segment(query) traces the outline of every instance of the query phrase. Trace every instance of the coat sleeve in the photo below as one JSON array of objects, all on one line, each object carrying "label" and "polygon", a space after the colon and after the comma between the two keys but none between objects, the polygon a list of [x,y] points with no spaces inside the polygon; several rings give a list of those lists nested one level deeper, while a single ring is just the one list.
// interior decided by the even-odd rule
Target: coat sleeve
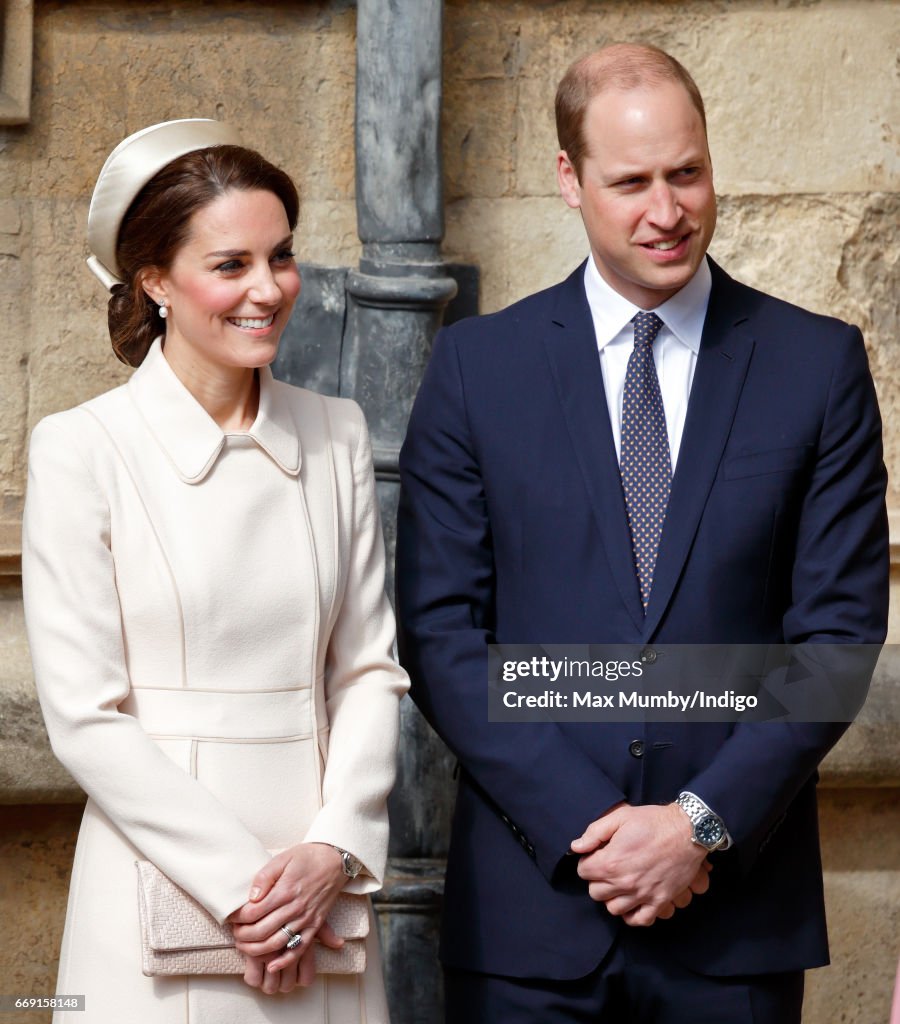
[{"label": "coat sleeve", "polygon": [[81,787],[137,850],[200,902],[220,922],[247,900],[251,879],[270,856],[237,816],[164,754],[133,717],[117,709],[130,690],[116,582],[116,569],[111,549],[111,523],[108,503],[82,454],[83,411],[75,410],[43,420],[34,430],[30,445],[28,486],[23,528],[23,584],[27,631],[38,692],[53,751]]},{"label": "coat sleeve", "polygon": [[[842,325],[837,343],[814,469],[802,505],[796,537],[790,604],[783,617],[783,635],[787,644],[851,645],[843,656],[837,646],[816,661],[837,665],[841,674],[856,671],[855,690],[863,692],[856,663],[873,668],[874,652],[858,645],[880,645],[886,636],[889,580],[889,542],[885,497],[887,476],[883,462],[881,420],[862,337],[857,329]],[[723,818],[733,838],[741,865],[748,870],[803,785],[812,777],[820,761],[846,730],[848,722],[785,722],[739,723],[711,763],[684,787],[698,795]]]},{"label": "coat sleeve", "polygon": [[394,659],[395,620],[385,592],[385,556],[368,432],[360,409],[344,400],[339,407],[353,410],[355,441],[352,445],[352,487],[348,502],[341,499],[337,514],[348,521],[349,529],[338,533],[349,537],[348,551],[340,553],[347,566],[325,658],[325,709],[329,729],[326,761],[322,781],[323,805],[304,838],[305,842],[324,842],[349,851],[361,861],[366,871],[346,887],[351,892],[371,892],[381,887],[386,864],[388,839],[387,797],[395,781],[399,723],[399,701],[408,688],[408,677]]},{"label": "coat sleeve", "polygon": [[452,328],[440,332],[413,409],[400,459],[401,489],[398,523],[396,584],[401,660],[411,674],[413,700],[459,760],[466,773],[533,858],[544,876],[551,879],[574,838],[610,807],[624,799],[623,794],[582,750],[565,737],[556,723],[491,723],[488,719],[488,645],[495,642],[494,598],[498,582],[495,575],[488,501],[466,409],[465,388]]}]

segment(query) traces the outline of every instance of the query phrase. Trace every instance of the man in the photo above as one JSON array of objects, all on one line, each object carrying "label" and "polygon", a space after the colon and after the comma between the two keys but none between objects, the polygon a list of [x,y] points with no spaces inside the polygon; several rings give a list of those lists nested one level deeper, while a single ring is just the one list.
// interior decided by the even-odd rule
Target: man
[{"label": "man", "polygon": [[461,770],[447,875],[442,944],[449,1024],[583,1022],[799,1023],[804,969],[828,962],[815,799],[816,766],[846,726],[839,723],[490,723],[486,711],[488,643],[692,644],[881,643],[886,629],[888,551],[880,420],[861,335],[847,324],[802,310],[734,282],[706,256],[717,214],[702,98],[685,68],[654,46],[616,45],[576,62],[556,94],[561,196],[582,215],[591,255],[566,281],[496,314],[456,324],[440,333],[414,409],[401,458],[397,583],[402,653],[419,707],[459,759]]}]

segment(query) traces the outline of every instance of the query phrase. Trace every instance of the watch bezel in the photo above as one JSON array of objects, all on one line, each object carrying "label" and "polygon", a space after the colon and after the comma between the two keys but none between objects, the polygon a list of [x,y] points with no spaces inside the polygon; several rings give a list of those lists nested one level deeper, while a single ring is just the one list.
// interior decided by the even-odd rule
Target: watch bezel
[{"label": "watch bezel", "polygon": [[707,813],[693,824],[693,840],[698,844],[711,851],[721,845],[726,836],[726,832],[723,820],[713,813]]},{"label": "watch bezel", "polygon": [[345,876],[351,879],[355,879],[362,871],[362,863],[353,855],[349,851],[343,850],[338,850],[341,853],[342,867]]}]

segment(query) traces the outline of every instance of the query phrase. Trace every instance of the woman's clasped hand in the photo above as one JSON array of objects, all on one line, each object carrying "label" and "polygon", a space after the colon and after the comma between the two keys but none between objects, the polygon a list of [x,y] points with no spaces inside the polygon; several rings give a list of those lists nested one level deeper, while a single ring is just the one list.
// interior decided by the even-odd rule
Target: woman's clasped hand
[{"label": "woman's clasped hand", "polygon": [[[243,981],[267,994],[291,992],[295,987],[311,985],[315,978],[314,946],[317,941],[333,949],[340,949],[344,940],[336,935],[325,919],[347,880],[342,865],[341,854],[336,848],[322,843],[301,843],[274,856],[254,877],[248,902],[230,916],[236,947],[245,957],[247,965]],[[288,931],[302,938],[294,949],[287,949]]]}]

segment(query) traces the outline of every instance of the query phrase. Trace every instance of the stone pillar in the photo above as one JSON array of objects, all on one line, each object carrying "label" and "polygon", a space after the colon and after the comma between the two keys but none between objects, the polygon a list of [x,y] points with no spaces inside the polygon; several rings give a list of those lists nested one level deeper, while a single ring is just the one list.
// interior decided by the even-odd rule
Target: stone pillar
[{"label": "stone pillar", "polygon": [[348,321],[342,353],[340,393],[354,396],[366,410],[375,448],[376,468],[383,478],[396,478],[396,455],[402,441],[410,408],[446,304],[456,294],[456,284],[442,265],[439,247],[443,232],[440,143],[442,0],[359,0],[357,20],[356,168],[358,231],[364,246],[359,268],[347,275]]},{"label": "stone pillar", "polygon": [[[347,274],[347,321],[341,353],[340,392],[359,400],[369,421],[390,565],[393,561],[398,481],[397,460],[411,406],[446,305],[458,289],[440,259],[443,229],[440,140],[443,0],[359,0],[357,21],[356,164],[358,231],[364,246],[359,268]],[[383,946],[388,994],[394,1024],[438,1024],[442,1018],[440,970],[437,961],[437,932],[452,795],[452,760],[407,698],[403,707],[398,784],[391,800],[392,842],[388,880],[376,903]]]}]

